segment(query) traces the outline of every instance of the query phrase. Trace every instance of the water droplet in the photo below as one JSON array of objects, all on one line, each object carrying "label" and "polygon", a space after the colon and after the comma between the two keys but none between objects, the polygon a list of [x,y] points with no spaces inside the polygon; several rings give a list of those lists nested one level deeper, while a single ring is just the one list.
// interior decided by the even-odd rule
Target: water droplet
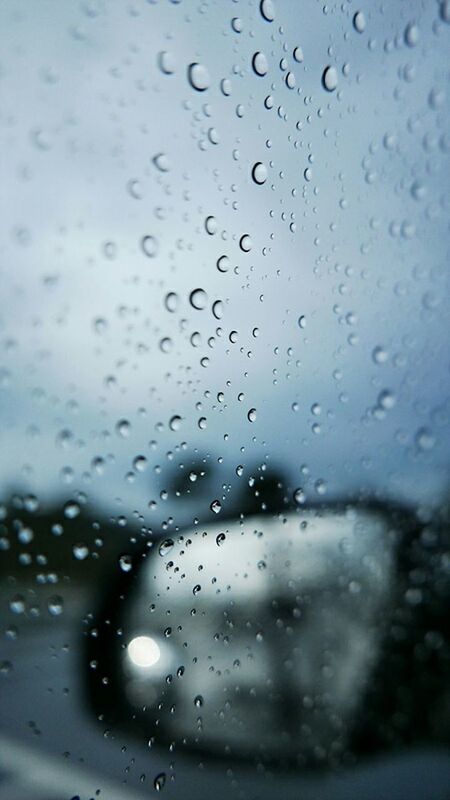
[{"label": "water droplet", "polygon": [[166,781],[166,775],[164,772],[160,772],[154,779],[154,789],[158,792],[162,791],[165,785]]},{"label": "water droplet", "polygon": [[405,44],[409,47],[414,47],[418,44],[420,37],[420,32],[417,24],[412,22],[407,25],[405,29],[404,36]]},{"label": "water droplet", "polygon": [[188,79],[191,85],[195,90],[203,92],[209,88],[210,83],[210,79],[208,71],[206,67],[196,62],[193,62],[188,67]]},{"label": "water droplet", "polygon": [[221,319],[223,315],[224,305],[222,301],[218,300],[213,303],[212,307],[212,311],[215,318],[219,320]]},{"label": "water droplet", "polygon": [[158,153],[153,157],[152,161],[155,167],[161,172],[169,172],[171,167],[169,159],[166,154],[162,153]]},{"label": "water droplet", "polygon": [[228,257],[229,256],[223,255],[218,258],[218,259],[216,263],[217,268],[219,272],[225,273],[229,271],[230,265],[230,261]]},{"label": "water droplet", "polygon": [[237,33],[241,33],[243,29],[243,25],[242,20],[238,17],[236,17],[231,20],[231,26],[233,30]]},{"label": "water droplet", "polygon": [[197,596],[201,590],[201,586],[202,585],[198,584],[194,586],[192,591],[194,596]]},{"label": "water droplet", "polygon": [[268,71],[268,64],[266,56],[262,52],[258,51],[253,55],[252,62],[252,66],[254,71],[258,76],[262,77],[266,75]]},{"label": "water droplet", "polygon": [[161,51],[158,55],[158,65],[161,71],[166,75],[170,75],[174,73],[176,69],[176,60],[174,56],[171,52],[167,51]]},{"label": "water droplet", "polygon": [[222,507],[220,501],[216,499],[210,504],[210,508],[213,513],[217,514],[221,511]]},{"label": "water droplet", "polygon": [[9,607],[12,612],[16,614],[21,614],[25,612],[26,605],[25,604],[25,599],[22,595],[18,594],[11,599],[9,603]]},{"label": "water droplet", "polygon": [[63,601],[62,597],[58,595],[54,595],[48,599],[47,607],[49,612],[51,616],[60,616],[63,612]]},{"label": "water droplet", "polygon": [[125,419],[120,419],[116,424],[115,429],[117,434],[122,438],[126,438],[130,435],[131,429],[131,425],[129,421]]},{"label": "water droplet", "polygon": [[170,430],[175,432],[179,430],[181,426],[182,419],[180,415],[175,415],[170,418],[169,425]]},{"label": "water droplet", "polygon": [[203,698],[201,695],[197,695],[194,699],[194,705],[197,707],[202,707],[203,705]]},{"label": "water droplet", "polygon": [[172,313],[176,311],[178,304],[178,295],[174,292],[170,292],[165,296],[164,302],[166,309]]},{"label": "water droplet", "polygon": [[242,251],[247,253],[248,252],[252,249],[252,242],[251,237],[247,234],[245,234],[241,236],[240,240],[239,245]]},{"label": "water droplet", "polygon": [[322,82],[323,86],[326,90],[330,92],[334,91],[337,87],[338,83],[338,74],[336,68],[333,66],[327,66],[324,71],[322,75]]},{"label": "water droplet", "polygon": [[298,319],[298,326],[302,329],[304,329],[306,326],[306,319],[304,315],[301,315]]},{"label": "water droplet", "polygon": [[120,568],[123,572],[128,573],[132,568],[132,559],[130,555],[128,554],[124,554],[120,556],[119,560],[119,564]]},{"label": "water droplet", "polygon": [[305,503],[306,497],[303,489],[299,487],[294,491],[294,495],[293,495],[295,503],[298,505],[302,505]]},{"label": "water droplet", "polygon": [[216,542],[217,546],[221,546],[225,541],[226,537],[224,533],[222,532],[216,536]]},{"label": "water droplet", "polygon": [[294,48],[293,52],[293,56],[294,60],[298,63],[302,63],[304,59],[303,49],[299,46],[298,46]]},{"label": "water droplet", "polygon": [[372,352],[372,358],[374,362],[379,365],[385,363],[388,358],[388,354],[386,350],[381,346],[376,346]]},{"label": "water droplet", "polygon": [[93,327],[96,333],[100,335],[104,334],[108,328],[108,324],[107,322],[104,318],[100,318],[100,317],[95,319],[93,323]]},{"label": "water droplet", "polygon": [[396,398],[393,392],[387,389],[386,389],[379,393],[378,398],[378,405],[383,409],[387,411],[392,409],[396,404]]},{"label": "water droplet", "polygon": [[366,25],[365,17],[362,11],[357,11],[353,17],[353,25],[355,30],[360,34],[364,32]]},{"label": "water droplet", "polygon": [[164,337],[160,340],[159,345],[160,351],[166,354],[170,353],[172,349],[173,345],[172,339],[169,337]]},{"label": "water droplet", "polygon": [[205,222],[205,228],[206,232],[210,235],[214,235],[216,233],[217,229],[217,221],[215,217],[211,215],[210,215],[206,217]]},{"label": "water droplet", "polygon": [[261,0],[260,5],[260,12],[262,16],[266,21],[270,22],[274,21],[275,17],[275,6],[273,0]]},{"label": "water droplet", "polygon": [[142,455],[139,455],[134,458],[133,463],[133,467],[137,472],[141,472],[145,471],[148,462],[146,457]]},{"label": "water droplet", "polygon": [[161,543],[159,547],[159,555],[163,557],[166,557],[171,551],[173,549],[174,543],[173,539],[169,538],[168,538],[161,542]]},{"label": "water droplet", "polygon": [[251,408],[248,412],[247,417],[250,423],[251,422],[252,423],[256,421],[257,416],[257,412],[255,408]]},{"label": "water droplet", "polygon": [[450,23],[450,0],[443,0],[440,4],[440,15],[442,20],[446,23]]},{"label": "water droplet", "polygon": [[255,183],[259,185],[264,184],[267,178],[267,169],[265,165],[261,162],[256,162],[253,167],[252,172],[252,177]]},{"label": "water droplet", "polygon": [[290,71],[286,73],[285,80],[286,86],[290,89],[294,89],[296,84],[296,81],[295,76],[293,72]]},{"label": "water droplet", "polygon": [[193,290],[190,294],[189,300],[193,308],[197,310],[202,310],[207,306],[208,298],[206,293],[202,288],[198,288]]},{"label": "water droplet", "polygon": [[427,451],[432,449],[435,444],[435,438],[431,430],[425,427],[421,427],[417,432],[415,437],[415,441],[418,448],[423,451]]},{"label": "water droplet", "polygon": [[75,558],[80,561],[85,560],[89,554],[89,550],[86,544],[82,543],[78,543],[73,546],[72,552]]},{"label": "water droplet", "polygon": [[156,256],[158,249],[158,243],[155,237],[151,235],[147,235],[142,238],[141,242],[141,246],[143,251],[146,256],[152,258]]},{"label": "water droplet", "polygon": [[79,505],[75,501],[70,501],[65,504],[64,509],[64,516],[68,519],[74,519],[79,515],[81,510]]}]

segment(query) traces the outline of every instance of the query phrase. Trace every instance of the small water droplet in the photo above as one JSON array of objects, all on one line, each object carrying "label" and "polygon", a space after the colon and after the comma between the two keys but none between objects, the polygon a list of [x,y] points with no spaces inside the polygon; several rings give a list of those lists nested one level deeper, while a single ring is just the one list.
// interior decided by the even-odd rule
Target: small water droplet
[{"label": "small water droplet", "polygon": [[251,408],[248,412],[247,417],[250,423],[251,422],[252,423],[256,421],[257,416],[257,412],[255,408]]},{"label": "small water droplet", "polygon": [[73,546],[72,552],[75,558],[80,561],[85,560],[89,554],[89,550],[86,544],[82,543],[78,543]]},{"label": "small water droplet", "polygon": [[155,237],[151,235],[147,235],[142,238],[141,243],[141,247],[143,252],[146,256],[151,258],[155,257],[158,251],[158,243]]},{"label": "small water droplet", "polygon": [[206,67],[196,62],[193,62],[188,67],[188,79],[191,85],[196,91],[200,91],[202,92],[208,89],[210,84],[210,79],[208,71]]},{"label": "small water droplet", "polygon": [[174,292],[170,292],[165,296],[164,303],[166,309],[172,313],[176,311],[178,304],[178,295]]},{"label": "small water droplet", "polygon": [[217,221],[215,217],[211,215],[210,215],[206,217],[205,222],[205,228],[206,232],[210,235],[214,235],[216,233],[217,229]]},{"label": "small water droplet", "polygon": [[165,785],[166,781],[166,775],[164,772],[160,772],[154,779],[154,789],[158,792],[162,791]]},{"label": "small water droplet", "polygon": [[132,568],[132,559],[130,555],[128,554],[124,554],[120,556],[119,560],[119,564],[120,568],[123,572],[128,573]]},{"label": "small water droplet", "polygon": [[116,433],[122,438],[126,438],[130,435],[131,429],[131,425],[129,421],[125,419],[120,419],[117,423],[115,427]]},{"label": "small water droplet", "polygon": [[420,32],[417,24],[412,22],[407,25],[405,29],[404,36],[405,44],[409,47],[414,47],[418,44],[420,37]]},{"label": "small water droplet", "polygon": [[216,499],[210,504],[210,508],[213,513],[217,514],[221,511],[222,507],[220,501]]},{"label": "small water droplet", "polygon": [[252,242],[251,238],[249,234],[245,234],[241,236],[240,240],[239,245],[242,251],[247,253],[248,252],[252,249]]},{"label": "small water droplet", "polygon": [[176,61],[175,57],[171,52],[167,51],[161,51],[158,55],[158,65],[162,73],[166,75],[170,75],[174,73],[176,69]]},{"label": "small water droplet", "polygon": [[159,547],[159,555],[163,557],[166,557],[171,551],[173,549],[174,543],[173,539],[169,538],[168,538],[161,542],[161,543]]},{"label": "small water droplet", "polygon": [[275,17],[275,6],[273,0],[261,0],[260,5],[260,12],[262,16],[266,21],[270,22],[274,21]]},{"label": "small water droplet", "polygon": [[338,83],[338,74],[336,68],[333,66],[327,66],[324,70],[322,76],[322,82],[323,86],[326,90],[330,92],[334,91],[337,87]]},{"label": "small water droplet", "polygon": [[48,599],[47,607],[49,612],[51,616],[60,616],[63,612],[63,601],[62,597],[58,595],[54,595]]},{"label": "small water droplet", "polygon": [[365,17],[362,11],[357,11],[353,17],[353,25],[355,30],[360,34],[364,32],[366,25]]},{"label": "small water droplet", "polygon": [[201,287],[193,290],[190,294],[189,299],[190,303],[194,309],[199,310],[203,310],[206,306],[208,301],[208,297],[205,291]]},{"label": "small water droplet", "polygon": [[170,430],[174,431],[178,431],[180,429],[182,420],[181,416],[177,415],[175,415],[170,418],[169,425]]},{"label": "small water droplet", "polygon": [[264,163],[260,162],[256,162],[253,167],[252,172],[252,177],[255,183],[259,185],[264,184],[267,179],[267,169]]},{"label": "small water droplet", "polygon": [[213,303],[212,310],[212,312],[215,318],[219,320],[221,319],[223,315],[224,305],[222,301],[218,300]]},{"label": "small water droplet", "polygon": [[294,492],[294,500],[297,505],[302,505],[305,503],[306,497],[303,489],[299,487]]},{"label": "small water droplet", "polygon": [[435,444],[435,438],[432,432],[429,428],[423,427],[416,432],[415,441],[418,448],[423,451],[427,451],[432,449]]},{"label": "small water droplet", "polygon": [[216,542],[217,546],[221,546],[225,541],[226,537],[224,533],[222,532],[216,536]]},{"label": "small water droplet", "polygon": [[227,255],[223,255],[218,258],[218,259],[216,263],[217,268],[219,272],[225,273],[229,271],[230,265],[230,261]]},{"label": "small water droplet", "polygon": [[152,160],[155,167],[161,172],[169,172],[171,167],[169,159],[165,153],[159,153],[154,156]]},{"label": "small water droplet", "polygon": [[262,77],[266,75],[268,71],[268,64],[266,56],[262,52],[258,51],[253,55],[252,62],[252,66],[254,71],[256,75]]},{"label": "small water droplet", "polygon": [[380,365],[386,362],[388,358],[388,354],[386,350],[381,346],[376,346],[372,352],[372,358],[375,364]]},{"label": "small water droplet", "polygon": [[146,457],[142,455],[139,455],[134,458],[133,463],[133,467],[137,472],[141,472],[145,471],[148,462]]}]

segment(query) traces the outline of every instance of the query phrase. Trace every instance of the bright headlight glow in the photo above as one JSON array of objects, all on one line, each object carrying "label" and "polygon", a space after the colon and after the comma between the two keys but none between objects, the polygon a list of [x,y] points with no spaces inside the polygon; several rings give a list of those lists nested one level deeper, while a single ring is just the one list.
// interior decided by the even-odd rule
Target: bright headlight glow
[{"label": "bright headlight glow", "polygon": [[137,636],[130,641],[127,648],[129,656],[134,665],[143,668],[153,667],[159,660],[161,656],[161,651],[156,641],[152,638],[148,636]]}]

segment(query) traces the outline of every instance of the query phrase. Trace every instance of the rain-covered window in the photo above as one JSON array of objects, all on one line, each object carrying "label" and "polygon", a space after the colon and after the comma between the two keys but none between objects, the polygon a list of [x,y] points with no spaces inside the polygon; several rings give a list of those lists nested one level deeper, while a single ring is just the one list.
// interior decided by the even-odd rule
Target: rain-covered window
[{"label": "rain-covered window", "polygon": [[1,236],[0,243],[0,800],[143,800],[156,794],[179,799],[294,800],[446,800],[450,778],[450,646],[447,617],[450,598],[449,414],[450,8],[449,0],[337,0],[1,0],[0,13]]}]

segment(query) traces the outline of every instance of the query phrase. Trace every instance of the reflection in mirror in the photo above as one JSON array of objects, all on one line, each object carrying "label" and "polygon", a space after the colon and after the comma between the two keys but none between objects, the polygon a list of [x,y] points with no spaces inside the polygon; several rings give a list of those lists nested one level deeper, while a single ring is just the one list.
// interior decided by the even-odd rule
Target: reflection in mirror
[{"label": "reflection in mirror", "polygon": [[[439,559],[446,533],[437,527],[423,526],[411,511],[370,503],[364,505],[347,503],[248,517],[201,526],[158,541],[137,558],[107,614],[104,635],[91,639],[98,651],[111,652],[90,675],[97,708],[102,714],[114,712],[123,724],[131,724],[148,739],[162,740],[220,755],[308,766],[335,766],[388,747],[404,747],[409,740],[445,740],[446,728],[441,705],[449,700],[445,692],[445,669],[448,656],[442,607],[431,600],[439,594]],[[98,691],[103,669],[107,670],[106,691]],[[425,617],[420,610],[423,596],[430,601]],[[105,651],[107,633],[113,634]]]}]

